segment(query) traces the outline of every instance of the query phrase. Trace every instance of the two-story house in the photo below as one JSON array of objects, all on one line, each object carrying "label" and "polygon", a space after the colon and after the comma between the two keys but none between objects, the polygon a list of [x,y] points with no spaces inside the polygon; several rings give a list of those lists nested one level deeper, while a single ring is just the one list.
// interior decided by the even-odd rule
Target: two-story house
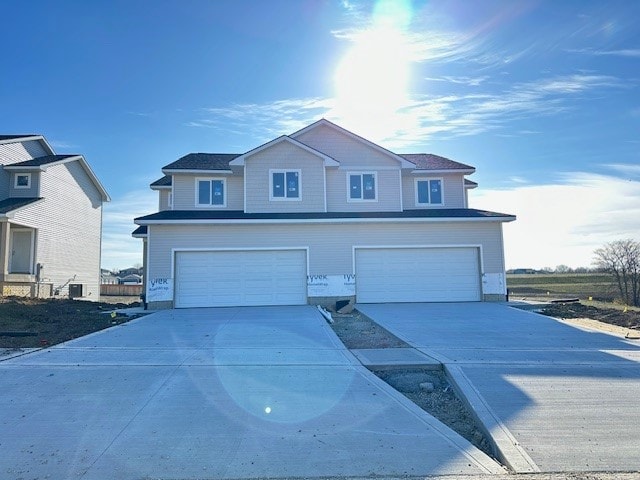
[{"label": "two-story house", "polygon": [[42,135],[0,135],[0,291],[3,296],[71,296],[99,300],[102,217],[102,204],[109,200],[109,196],[82,155],[57,155]]},{"label": "two-story house", "polygon": [[353,298],[358,302],[421,302],[505,300],[505,286],[502,223],[516,220],[512,215],[469,209],[467,191],[478,186],[466,178],[475,168],[431,154],[396,154],[323,119],[287,136],[282,136],[243,154],[191,153],[162,168],[165,176],[150,185],[159,192],[159,212],[134,219],[139,226],[132,235],[144,239],[145,294],[150,308],[328,303],[338,299]]}]

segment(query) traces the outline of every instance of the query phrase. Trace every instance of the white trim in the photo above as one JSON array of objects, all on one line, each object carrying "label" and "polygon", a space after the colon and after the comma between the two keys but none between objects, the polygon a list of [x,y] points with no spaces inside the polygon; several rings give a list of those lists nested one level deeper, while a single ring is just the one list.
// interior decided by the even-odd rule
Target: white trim
[{"label": "white trim", "polygon": [[[282,201],[302,201],[302,180],[301,169],[288,169],[269,169],[269,201],[273,201],[277,202]],[[296,173],[298,181],[298,197],[287,197],[287,190],[286,181],[287,173]],[[276,173],[280,173],[284,174],[284,197],[273,197],[273,175]]]},{"label": "white trim", "polygon": [[324,213],[328,212],[327,203],[327,183],[326,172],[326,168],[323,168],[323,183],[324,203]]},{"label": "white trim", "polygon": [[[378,179],[376,171],[347,171],[346,175],[347,191],[347,203],[367,203],[378,202]],[[363,175],[373,175],[374,180],[375,199],[364,199],[364,186]],[[360,176],[361,192],[361,198],[351,198],[351,176],[356,176],[356,175]]]},{"label": "white trim", "polygon": [[149,274],[151,261],[150,262],[150,258],[151,249],[150,251],[151,229],[147,226],[147,234],[146,243],[143,239],[143,248],[145,248],[145,244],[147,249],[146,256],[146,275],[144,280],[145,288],[145,302],[149,297],[148,293],[150,281],[151,278]]},{"label": "white trim", "polygon": [[477,248],[479,255],[480,292],[482,297],[483,292],[482,287],[482,275],[484,275],[483,248],[482,244],[430,244],[424,245],[352,245],[352,274],[356,276],[356,250],[359,249],[425,249],[452,248]]},{"label": "white trim", "polygon": [[[414,179],[414,198],[416,207],[428,207],[432,206],[441,207],[445,205],[444,198],[444,179],[441,177],[419,177]],[[425,181],[429,182],[433,180],[436,180],[440,181],[441,197],[441,203],[434,203],[430,202],[426,203],[420,203],[419,201],[418,182]],[[429,195],[429,200],[431,199],[430,184],[428,185]]]},{"label": "white trim", "polygon": [[446,174],[462,174],[466,175],[470,174],[475,173],[475,169],[432,169],[434,170],[426,169],[416,169],[412,171],[411,170],[411,174],[416,175],[421,175]]},{"label": "white trim", "polygon": [[428,223],[448,223],[485,222],[496,222],[503,223],[517,220],[515,216],[507,216],[505,217],[442,217],[434,218],[416,217],[404,218],[400,217],[390,218],[340,218],[316,219],[204,219],[200,220],[196,219],[186,220],[143,220],[133,221],[138,225],[188,225],[211,224],[296,224],[316,223],[321,224],[364,223],[417,223],[421,222]]},{"label": "white trim", "polygon": [[243,211],[248,214],[247,209],[247,173],[246,169],[244,169],[243,174]]},{"label": "white trim", "polygon": [[402,211],[404,210],[403,201],[403,183],[402,174],[401,170],[398,171],[399,175],[399,184],[400,190],[399,195],[400,193],[400,211]]},{"label": "white trim", "polygon": [[166,185],[164,186],[150,186],[150,189],[153,190],[165,190],[172,189],[172,185]]},{"label": "white trim", "polygon": [[283,142],[287,142],[312,154],[324,160],[324,166],[337,166],[340,164],[335,159],[294,139],[284,135],[279,137],[253,149],[235,158],[229,162],[229,166],[245,166],[245,162],[248,157],[258,153],[276,144]]},{"label": "white trim", "polygon": [[[13,227],[13,223],[10,228],[9,249],[13,250],[13,234],[19,232],[26,232],[30,233],[30,247],[29,268],[29,272],[15,272],[9,271],[9,273],[25,273],[30,275],[34,275],[35,251],[35,237],[36,229],[30,228],[25,228]],[[9,261],[8,270],[12,269],[13,258],[12,254],[9,254]]]},{"label": "white trim", "polygon": [[[218,177],[195,177],[195,195],[194,204],[196,208],[201,209],[218,209],[227,207],[227,191],[226,178]],[[199,181],[205,181],[209,182],[210,186],[210,204],[203,204],[199,203]],[[213,181],[221,181],[223,185],[223,204],[213,204],[213,193],[211,187]]]},{"label": "white trim", "polygon": [[[30,189],[31,187],[31,173],[15,173],[14,176],[14,189]],[[27,185],[18,185],[18,178],[21,176],[26,176],[27,178]]]},{"label": "white trim", "polygon": [[169,191],[167,195],[167,209],[172,210],[173,210],[173,191]]},{"label": "white trim", "polygon": [[[366,171],[371,169],[371,165],[349,165],[347,166],[339,166],[337,170],[354,171]],[[377,171],[396,171],[401,172],[401,168],[394,167],[376,166],[375,169]]]},{"label": "white trim", "polygon": [[255,251],[297,251],[301,250],[305,251],[306,265],[306,274],[309,275],[309,246],[293,246],[291,247],[244,247],[216,248],[181,247],[175,247],[171,249],[171,278],[173,278],[174,284],[174,303],[175,301],[175,284],[176,280],[175,275],[176,254],[182,252],[232,252]]},{"label": "white trim", "polygon": [[234,173],[230,170],[225,170],[203,169],[162,169],[163,174],[189,174],[212,175],[231,175]]}]

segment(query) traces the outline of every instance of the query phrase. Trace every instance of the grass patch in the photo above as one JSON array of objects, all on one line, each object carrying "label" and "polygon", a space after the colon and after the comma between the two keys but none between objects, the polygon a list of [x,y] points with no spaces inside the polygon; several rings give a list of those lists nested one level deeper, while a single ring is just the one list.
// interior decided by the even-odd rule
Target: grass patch
[{"label": "grass patch", "polygon": [[585,300],[590,298],[601,301],[612,302],[618,297],[618,291],[612,277],[606,274],[532,274],[528,275],[507,275],[507,286],[511,296],[532,297],[573,297]]}]

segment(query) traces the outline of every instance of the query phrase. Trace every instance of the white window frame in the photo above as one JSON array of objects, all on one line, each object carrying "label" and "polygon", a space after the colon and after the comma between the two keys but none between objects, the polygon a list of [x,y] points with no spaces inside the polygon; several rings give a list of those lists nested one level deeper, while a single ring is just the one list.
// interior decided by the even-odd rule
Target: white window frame
[{"label": "white window frame", "polygon": [[[223,177],[196,177],[195,182],[195,206],[198,208],[226,208],[227,204],[227,190],[226,179]],[[211,182],[216,181],[221,181],[223,186],[223,204],[212,204],[213,195],[211,191],[210,203],[204,204],[199,203],[199,182],[203,181],[209,182],[211,189]],[[173,209],[173,198],[171,204],[171,209]]]},{"label": "white window frame", "polygon": [[[269,201],[302,201],[302,180],[301,169],[269,169]],[[297,173],[298,177],[298,197],[286,197],[286,184],[285,187],[285,197],[273,197],[273,175],[276,173],[283,173],[285,178],[285,185],[286,183],[286,174],[292,172]]]},{"label": "white window frame", "polygon": [[[17,189],[27,189],[31,188],[31,173],[15,173],[14,178],[14,188]],[[27,179],[27,185],[19,185],[18,182],[18,178],[21,177],[26,177]]]},{"label": "white window frame", "polygon": [[[346,179],[347,191],[347,202],[357,202],[355,203],[364,202],[378,202],[378,183],[377,172],[373,171],[347,171]],[[375,199],[364,199],[364,194],[363,175],[373,175],[374,181],[374,190]],[[361,198],[351,198],[351,176],[356,176],[360,176],[361,190]]]},{"label": "white window frame", "polygon": [[[414,184],[415,202],[416,206],[444,206],[444,181],[442,177],[421,177],[414,179]],[[426,181],[431,182],[432,181],[440,181],[441,203],[435,203],[431,202],[430,183],[429,186],[429,202],[425,203],[419,202],[418,182],[422,182]]]}]

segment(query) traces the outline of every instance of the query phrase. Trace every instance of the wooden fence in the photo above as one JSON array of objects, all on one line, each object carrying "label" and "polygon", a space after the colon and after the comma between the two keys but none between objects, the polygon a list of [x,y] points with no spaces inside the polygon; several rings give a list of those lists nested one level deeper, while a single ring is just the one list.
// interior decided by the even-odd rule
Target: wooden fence
[{"label": "wooden fence", "polygon": [[108,284],[100,284],[100,294],[106,296],[139,296],[142,292],[142,285],[130,285]]}]

